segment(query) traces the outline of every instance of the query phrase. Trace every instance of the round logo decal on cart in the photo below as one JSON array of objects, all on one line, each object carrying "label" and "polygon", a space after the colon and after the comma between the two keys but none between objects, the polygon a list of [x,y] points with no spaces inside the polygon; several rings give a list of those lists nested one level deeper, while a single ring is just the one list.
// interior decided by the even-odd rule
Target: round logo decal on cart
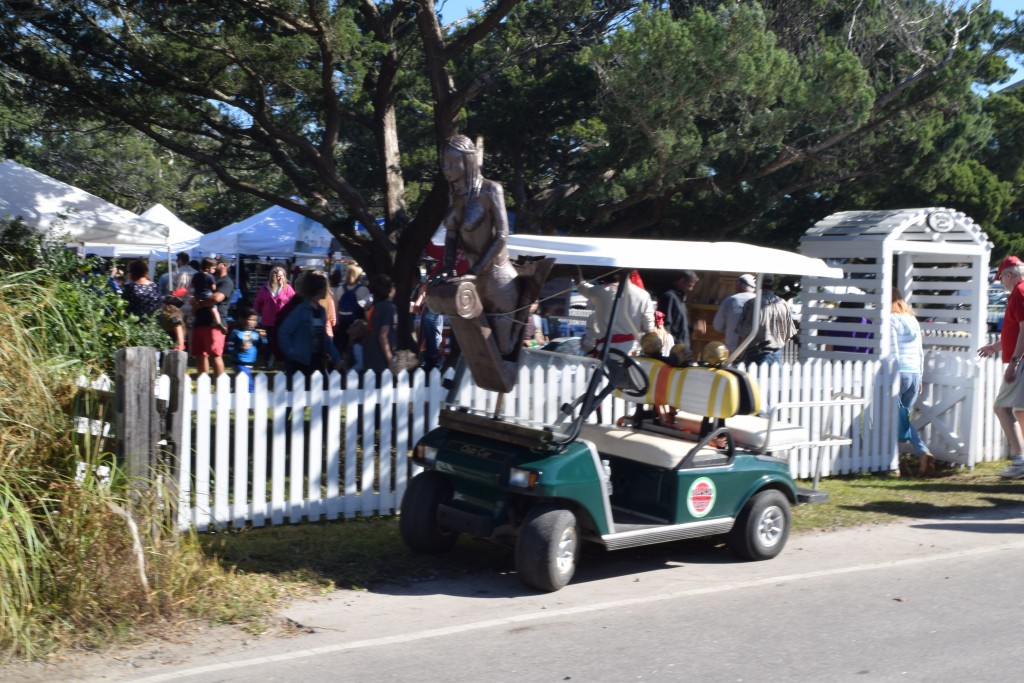
[{"label": "round logo decal on cart", "polygon": [[690,486],[687,496],[687,506],[690,513],[693,517],[701,518],[709,514],[715,503],[717,492],[715,484],[710,478],[704,477],[699,477]]}]

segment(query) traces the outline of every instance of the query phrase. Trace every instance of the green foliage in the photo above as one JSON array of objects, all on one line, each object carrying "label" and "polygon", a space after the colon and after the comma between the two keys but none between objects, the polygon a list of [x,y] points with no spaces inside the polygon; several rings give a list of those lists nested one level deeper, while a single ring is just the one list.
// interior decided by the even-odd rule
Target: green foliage
[{"label": "green foliage", "polygon": [[231,605],[234,616],[251,619],[266,611],[286,590],[261,577],[239,577],[203,555],[194,537],[181,536],[167,513],[174,506],[155,497],[161,489],[153,482],[129,482],[119,470],[110,452],[111,444],[98,433],[79,432],[71,416],[87,416],[97,425],[113,422],[107,396],[78,387],[79,376],[94,377],[116,347],[102,348],[102,344],[134,343],[140,336],[138,323],[121,315],[118,300],[91,290],[89,283],[72,276],[79,263],[67,251],[42,249],[24,255],[36,268],[22,273],[0,269],[0,587],[0,658],[38,656],[64,646],[93,647],[120,639],[137,627],[180,615],[230,619],[218,605]]},{"label": "green foliage", "polygon": [[[433,30],[434,4],[212,1],[198,4],[99,2],[0,3],[0,63],[19,76],[0,91],[14,125],[27,135],[8,135],[3,144],[25,159],[38,151],[41,164],[133,206],[158,198],[191,222],[211,228],[271,200],[325,224],[370,272],[409,270],[444,212],[444,186],[436,171],[436,151],[446,136],[458,131],[484,136],[488,175],[503,182],[520,231],[567,229],[579,232],[744,239],[791,246],[810,223],[838,209],[945,204],[970,211],[987,228],[1014,229],[1004,216],[1020,205],[1017,171],[991,153],[1014,120],[1005,107],[987,107],[971,88],[1007,77],[1006,55],[1020,50],[1022,27],[978,4],[912,0],[849,3],[832,0],[691,1],[549,0],[491,3],[467,21]],[[383,215],[384,231],[368,238],[354,233],[355,219],[368,225]],[[134,182],[126,161],[135,157],[145,179]],[[257,206],[236,199],[244,192]]]},{"label": "green foliage", "polygon": [[170,340],[154,318],[143,320],[127,312],[127,302],[108,285],[100,262],[93,260],[82,261],[71,251],[59,246],[60,238],[45,238],[26,230],[18,221],[6,223],[0,221],[0,263],[19,269],[0,273],[0,296],[27,303],[10,314],[18,316],[18,329],[26,330],[43,356],[83,371],[99,371],[112,372],[117,349],[138,346],[170,347]]},{"label": "green foliage", "polygon": [[0,270],[16,270],[31,269],[37,263],[43,244],[43,238],[41,234],[31,228],[20,218],[0,220]]}]

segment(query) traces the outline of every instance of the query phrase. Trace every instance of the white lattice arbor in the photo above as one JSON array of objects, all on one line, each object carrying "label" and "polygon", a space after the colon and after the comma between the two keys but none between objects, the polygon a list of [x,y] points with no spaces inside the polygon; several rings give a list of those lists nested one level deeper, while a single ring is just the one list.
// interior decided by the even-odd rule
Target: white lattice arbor
[{"label": "white lattice arbor", "polygon": [[[980,433],[972,428],[973,418],[991,407],[982,405],[972,383],[977,371],[975,349],[985,341],[990,241],[977,224],[964,213],[942,207],[894,210],[838,212],[819,222],[801,238],[800,252],[844,269],[843,287],[830,280],[803,277],[803,305],[800,338],[801,356],[839,360],[859,360],[890,357],[893,342],[889,322],[892,286],[899,288],[921,323],[928,360],[924,377],[926,388],[915,423],[937,456],[972,466],[979,457]],[[831,333],[869,333],[871,338],[841,339]]]}]

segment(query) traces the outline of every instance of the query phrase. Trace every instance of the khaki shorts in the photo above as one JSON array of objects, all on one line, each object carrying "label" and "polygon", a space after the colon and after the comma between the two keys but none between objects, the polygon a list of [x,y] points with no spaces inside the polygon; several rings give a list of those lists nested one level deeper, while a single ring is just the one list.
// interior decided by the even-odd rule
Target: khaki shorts
[{"label": "khaki shorts", "polygon": [[995,408],[1001,408],[1024,409],[1024,371],[1024,364],[1020,364],[1016,377],[1010,382],[1003,381],[995,399],[994,404]]}]

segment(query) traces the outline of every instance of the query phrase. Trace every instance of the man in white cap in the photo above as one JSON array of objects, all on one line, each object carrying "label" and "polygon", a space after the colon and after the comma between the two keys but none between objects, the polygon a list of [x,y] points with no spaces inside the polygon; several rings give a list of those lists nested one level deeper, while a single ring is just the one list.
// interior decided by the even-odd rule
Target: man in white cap
[{"label": "man in white cap", "polygon": [[[775,364],[781,362],[781,352],[786,343],[795,336],[797,332],[789,304],[774,293],[775,280],[773,275],[763,273],[762,282],[761,305],[758,328],[750,344],[744,353],[743,358],[744,363]],[[736,330],[740,342],[749,335],[753,328],[753,317],[755,300],[752,298],[744,304]]]},{"label": "man in white cap", "polygon": [[1004,322],[999,341],[979,347],[978,353],[982,358],[1000,354],[1005,366],[1002,383],[994,403],[994,410],[1009,445],[1011,457],[1010,466],[1000,473],[1000,477],[1016,479],[1024,478],[1024,440],[1021,427],[1024,422],[1024,264],[1017,256],[1007,256],[1000,264],[996,276],[1005,289],[1010,292],[1006,307]]},{"label": "man in white cap", "polygon": [[725,346],[731,351],[736,348],[740,340],[736,328],[745,303],[754,297],[755,287],[755,277],[751,274],[743,274],[736,279],[734,287],[735,293],[723,299],[712,322],[714,329],[725,334]]}]

